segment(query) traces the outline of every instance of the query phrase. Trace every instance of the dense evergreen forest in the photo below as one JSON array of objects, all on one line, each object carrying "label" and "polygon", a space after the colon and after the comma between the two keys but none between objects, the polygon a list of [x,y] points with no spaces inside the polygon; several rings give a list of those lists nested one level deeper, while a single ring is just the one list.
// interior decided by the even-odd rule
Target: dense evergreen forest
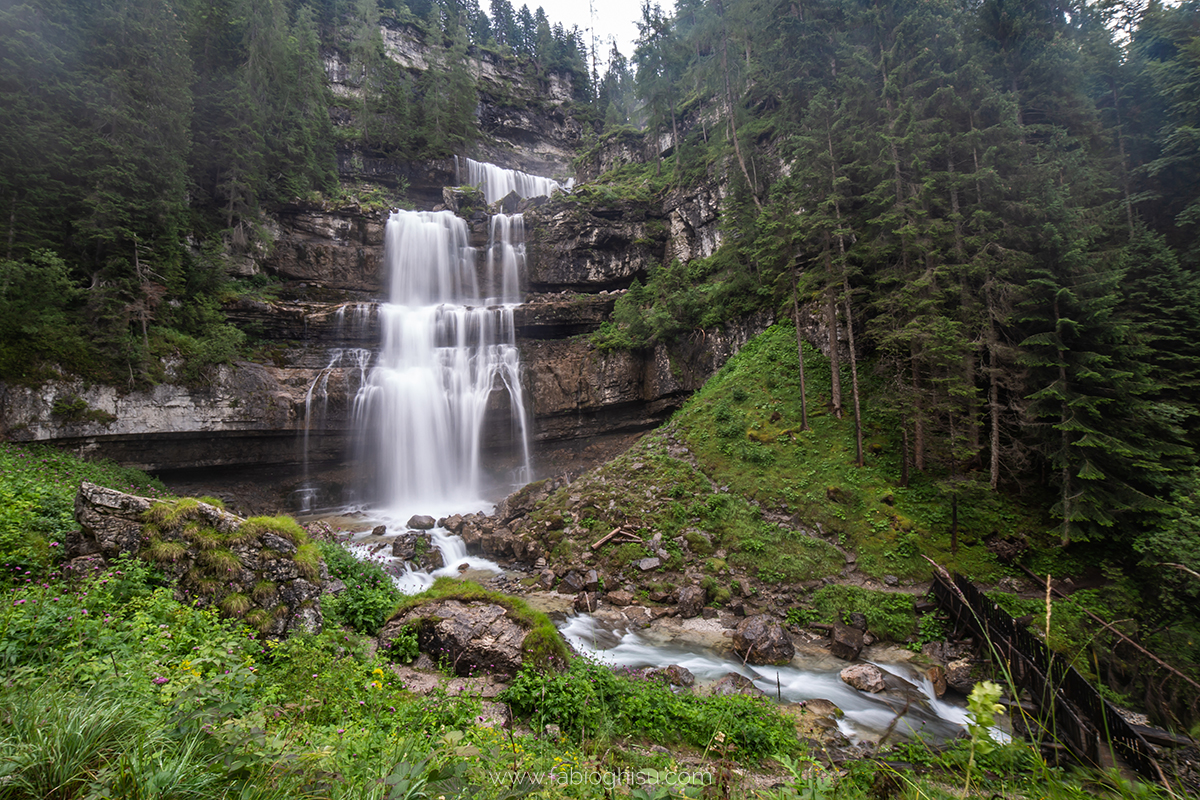
[{"label": "dense evergreen forest", "polygon": [[1196,449],[1200,442],[1200,372],[1199,193],[1200,4],[1070,3],[1018,0],[971,2],[683,2],[668,17],[647,6],[631,66],[605,78],[606,124],[641,123],[677,143],[660,162],[646,168],[661,185],[689,184],[700,169],[726,172],[725,245],[711,259],[665,265],[620,300],[606,343],[626,347],[676,336],[764,302],[790,315],[793,303],[810,309],[845,345],[850,387],[833,380],[832,411],[859,420],[863,378],[883,384],[870,402],[889,404],[903,431],[903,484],[911,468],[941,474],[948,504],[970,503],[979,493],[1006,487],[1046,502],[1062,546],[1139,561],[1171,609],[1188,608],[1200,594],[1200,537],[1196,532]]},{"label": "dense evergreen forest", "polygon": [[[486,15],[474,2],[231,0],[39,0],[0,9],[0,212],[6,229],[0,272],[0,378],[37,383],[59,369],[137,387],[163,379],[162,358],[175,355],[200,368],[241,355],[247,336],[223,320],[227,259],[264,247],[264,214],[288,202],[334,203],[345,196],[335,168],[339,148],[414,161],[468,152],[479,134],[468,54],[487,51],[521,61],[533,81],[553,71],[571,74],[575,116],[585,122],[592,148],[616,137],[641,142],[648,155],[584,187],[574,202],[657,199],[707,183],[724,187],[723,246],[710,258],[662,264],[633,284],[596,340],[601,347],[644,348],[760,308],[814,315],[844,344],[834,350],[833,413],[859,420],[867,381],[883,386],[868,401],[888,404],[903,431],[904,468],[942,474],[946,501],[954,506],[996,489],[1026,493],[1050,507],[1059,542],[1077,553],[1106,552],[1151,575],[1164,614],[1188,608],[1200,597],[1197,456],[1200,438],[1200,3],[902,0],[682,0],[670,11],[646,4],[635,51],[627,58],[613,46],[601,76],[579,33],[551,23],[545,13],[495,0]],[[430,70],[409,73],[384,55],[382,24],[412,26],[435,54]],[[334,97],[322,62],[333,52],[350,64],[359,92]]]}]

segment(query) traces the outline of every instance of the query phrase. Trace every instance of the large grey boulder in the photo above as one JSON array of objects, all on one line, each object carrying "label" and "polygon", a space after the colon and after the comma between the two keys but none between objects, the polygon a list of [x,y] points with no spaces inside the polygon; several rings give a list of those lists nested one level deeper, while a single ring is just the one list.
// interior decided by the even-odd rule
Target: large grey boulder
[{"label": "large grey boulder", "polygon": [[678,590],[677,608],[678,616],[685,619],[692,618],[698,616],[704,606],[706,598],[705,590],[701,587],[693,585],[684,587]]},{"label": "large grey boulder", "polygon": [[795,648],[791,639],[778,620],[762,614],[744,618],[738,625],[733,634],[734,649],[747,663],[779,665],[789,663],[795,654]]},{"label": "large grey boulder", "polygon": [[843,668],[838,675],[843,682],[860,691],[871,693],[882,692],[886,687],[882,670],[871,664],[857,664]]},{"label": "large grey boulder", "polygon": [[83,482],[75,498],[75,517],[82,531],[68,538],[67,556],[98,556],[110,560],[126,553],[153,562],[173,581],[176,599],[220,610],[225,616],[241,618],[270,638],[281,638],[299,630],[319,632],[323,621],[319,602],[329,575],[316,550],[298,526],[274,528],[257,520],[248,521],[215,506],[191,500],[162,502]]},{"label": "large grey boulder", "polygon": [[713,696],[742,695],[757,697],[763,696],[764,692],[756,687],[750,679],[737,673],[729,672],[709,688],[708,694]]},{"label": "large grey boulder", "polygon": [[835,621],[831,633],[830,651],[836,657],[849,661],[856,659],[864,646],[864,636],[862,631],[843,624],[839,621]]},{"label": "large grey boulder", "polygon": [[487,673],[503,678],[515,676],[522,666],[522,646],[529,630],[508,615],[508,609],[498,604],[447,599],[429,603],[409,610],[389,620],[381,630],[378,638],[381,649],[388,649],[406,627],[415,630],[420,651],[429,655],[445,668],[460,676]]},{"label": "large grey boulder", "polygon": [[435,519],[431,516],[427,515],[414,515],[407,521],[407,528],[418,530],[429,530],[435,527],[436,523]]}]

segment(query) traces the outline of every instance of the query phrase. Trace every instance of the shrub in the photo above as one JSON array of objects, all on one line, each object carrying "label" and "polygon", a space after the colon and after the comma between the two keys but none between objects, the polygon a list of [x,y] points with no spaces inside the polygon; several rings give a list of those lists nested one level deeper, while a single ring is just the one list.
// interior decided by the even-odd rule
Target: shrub
[{"label": "shrub", "polygon": [[878,636],[898,642],[904,641],[914,633],[916,626],[916,617],[912,597],[905,594],[874,591],[853,586],[829,585],[823,587],[813,595],[812,604],[823,619],[830,620],[841,611],[864,614],[870,631]]},{"label": "shrub", "polygon": [[701,697],[689,694],[676,694],[659,682],[624,677],[591,660],[578,658],[562,673],[545,673],[525,668],[500,697],[518,714],[528,719],[538,731],[551,722],[577,738],[612,738],[629,736],[667,742],[681,742],[701,749],[706,748],[717,734],[722,732],[740,755],[753,759],[792,752],[796,746],[795,729],[767,699],[742,696]]},{"label": "shrub", "polygon": [[365,635],[374,636],[397,607],[402,595],[387,574],[376,564],[358,560],[341,545],[333,543],[320,543],[317,547],[327,566],[330,578],[342,581],[346,587],[343,592],[323,599],[323,610],[327,621],[344,626]]}]

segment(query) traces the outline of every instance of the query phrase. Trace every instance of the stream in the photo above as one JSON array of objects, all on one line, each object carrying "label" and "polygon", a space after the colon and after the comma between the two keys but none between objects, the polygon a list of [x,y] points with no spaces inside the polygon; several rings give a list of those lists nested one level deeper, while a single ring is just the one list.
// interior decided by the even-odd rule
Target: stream
[{"label": "stream", "polygon": [[[612,622],[610,616],[570,613],[556,620],[562,634],[578,652],[615,667],[662,667],[675,663],[689,670],[702,688],[733,672],[748,678],[768,696],[789,703],[825,698],[845,712],[838,722],[839,730],[853,742],[877,740],[900,714],[893,736],[942,741],[961,734],[968,718],[964,706],[937,698],[928,679],[908,663],[883,659],[869,662],[885,671],[889,690],[876,694],[860,692],[841,681],[839,671],[849,664],[823,652],[799,652],[788,665],[779,667],[743,664],[727,644],[715,620],[690,620],[681,625],[661,624],[637,630]],[[426,590],[437,577],[471,578],[481,582],[506,570],[488,559],[468,555],[463,540],[440,527],[429,531],[447,566],[432,572],[423,571],[390,556],[390,547],[371,555],[371,550],[386,539],[363,534],[346,544],[356,556],[385,564],[399,590],[409,595]],[[397,519],[378,519],[372,514],[372,521],[384,522],[392,530],[404,529]]]}]

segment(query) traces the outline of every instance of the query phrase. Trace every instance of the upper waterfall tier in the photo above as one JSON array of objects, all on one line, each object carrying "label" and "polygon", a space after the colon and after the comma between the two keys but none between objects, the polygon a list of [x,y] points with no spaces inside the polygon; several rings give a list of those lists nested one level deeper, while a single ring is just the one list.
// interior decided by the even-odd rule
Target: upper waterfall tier
[{"label": "upper waterfall tier", "polygon": [[506,169],[490,163],[478,162],[468,158],[458,159],[460,181],[467,185],[478,186],[484,195],[486,202],[493,203],[515,192],[520,198],[528,198],[551,195],[553,192],[569,190],[571,182],[564,184],[550,178],[537,176],[514,170]]}]

